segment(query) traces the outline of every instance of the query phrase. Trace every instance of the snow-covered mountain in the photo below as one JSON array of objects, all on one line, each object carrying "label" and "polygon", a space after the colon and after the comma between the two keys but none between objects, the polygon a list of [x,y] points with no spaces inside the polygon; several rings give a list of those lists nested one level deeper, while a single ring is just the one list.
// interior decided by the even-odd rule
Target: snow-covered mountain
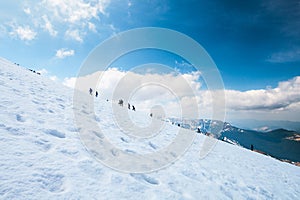
[{"label": "snow-covered mountain", "polygon": [[[124,173],[104,165],[95,158],[92,153],[87,150],[80,139],[79,130],[74,121],[73,91],[44,77],[18,66],[4,59],[0,59],[0,90],[1,94],[0,105],[0,199],[205,199],[300,199],[300,168],[228,143],[211,139],[204,135],[197,134],[192,144],[182,156],[171,165],[151,173]],[[108,138],[114,144],[134,155],[140,153],[155,152],[167,145],[174,139],[174,134],[182,128],[166,122],[161,132],[156,137],[137,139],[121,131],[114,122],[114,114],[110,106],[111,102],[100,98],[94,100],[95,106],[95,114],[90,113],[83,106],[81,112],[91,121],[96,122],[103,131],[103,135],[98,135],[97,141],[101,142],[104,138]],[[150,119],[148,115],[137,112],[130,112],[130,116],[133,122],[147,127]],[[201,158],[200,154],[204,147],[207,140],[217,142],[206,156]],[[112,151],[113,156],[118,159],[119,153]],[[194,134],[194,131],[186,130],[185,134]],[[123,120],[124,124],[129,123]]]},{"label": "snow-covered mountain", "polygon": [[[170,121],[175,124],[180,124],[181,127],[189,129],[203,133],[210,133],[214,134],[214,137],[220,140],[226,141],[232,144],[238,145],[248,149],[253,145],[256,150],[272,156],[278,159],[285,160],[292,162],[300,162],[300,142],[299,140],[300,136],[299,132],[282,129],[278,129],[267,131],[261,131],[249,130],[236,127],[227,122],[223,122],[218,120],[198,119],[190,120],[181,120],[174,118],[169,118]],[[217,132],[213,132],[218,128],[219,126],[221,131]]]}]

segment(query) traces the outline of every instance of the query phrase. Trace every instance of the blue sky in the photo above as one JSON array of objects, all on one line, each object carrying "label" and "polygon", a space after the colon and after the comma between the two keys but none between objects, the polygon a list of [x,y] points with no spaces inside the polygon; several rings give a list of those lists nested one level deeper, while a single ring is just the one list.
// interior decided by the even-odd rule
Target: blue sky
[{"label": "blue sky", "polygon": [[[282,0],[249,1],[229,0],[203,1],[199,0],[174,1],[170,0],[93,0],[89,1],[81,0],[71,0],[61,1],[57,0],[23,1],[13,0],[9,1],[1,1],[0,24],[0,56],[29,68],[38,70],[45,69],[49,76],[56,77],[62,81],[66,78],[75,77],[83,61],[96,46],[106,39],[120,32],[134,28],[147,27],[162,27],[182,32],[195,40],[204,47],[216,64],[222,76],[226,89],[242,92],[270,88],[278,88],[280,82],[289,82],[300,75],[300,2],[295,0],[286,1]],[[161,56],[149,51],[144,54],[146,59],[138,62],[134,59],[127,58],[115,63],[119,67],[125,69],[129,66],[149,62],[161,62],[183,70],[184,66],[181,59],[165,54]],[[295,114],[292,120],[296,120],[300,116]]]}]

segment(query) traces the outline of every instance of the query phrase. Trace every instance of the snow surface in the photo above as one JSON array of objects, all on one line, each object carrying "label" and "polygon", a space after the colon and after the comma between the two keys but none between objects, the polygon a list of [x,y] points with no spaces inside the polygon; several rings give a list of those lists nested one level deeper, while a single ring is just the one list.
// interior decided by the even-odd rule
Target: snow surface
[{"label": "snow surface", "polygon": [[[78,129],[74,123],[73,100],[73,91],[61,85],[13,64],[0,58],[0,148],[0,199],[205,199],[300,199],[300,168],[242,148],[219,141],[205,158],[201,158],[199,153],[207,137],[201,134],[197,134],[193,144],[183,156],[173,164],[160,170],[150,173],[123,173],[112,169],[99,162],[87,150],[80,139]],[[166,123],[160,134],[152,138],[144,139],[135,139],[123,133],[113,121],[113,113],[110,107],[111,103],[100,98],[95,99],[96,113],[91,119],[96,121],[103,131],[104,136],[124,150],[142,153],[156,151],[171,142],[179,127]],[[131,119],[137,124],[145,126],[150,123],[148,114],[138,112],[130,112]],[[83,109],[82,113],[90,114]]]}]

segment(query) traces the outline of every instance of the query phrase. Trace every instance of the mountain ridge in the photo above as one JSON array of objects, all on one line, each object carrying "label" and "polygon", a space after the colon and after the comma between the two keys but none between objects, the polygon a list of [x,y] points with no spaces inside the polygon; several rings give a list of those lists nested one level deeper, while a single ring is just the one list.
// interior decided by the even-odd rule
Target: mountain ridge
[{"label": "mountain ridge", "polygon": [[[174,118],[169,118],[170,121],[175,124],[180,124],[181,127],[189,129],[200,132],[206,134],[213,134],[214,137],[220,140],[231,141],[229,142],[235,144],[251,150],[251,144],[257,150],[281,160],[287,160],[291,162],[300,162],[300,133],[294,131],[281,128],[265,132],[252,130],[243,129],[238,127],[236,127],[227,122],[223,122],[218,120],[203,119],[187,120],[181,120]],[[214,132],[215,126],[219,132]]]}]

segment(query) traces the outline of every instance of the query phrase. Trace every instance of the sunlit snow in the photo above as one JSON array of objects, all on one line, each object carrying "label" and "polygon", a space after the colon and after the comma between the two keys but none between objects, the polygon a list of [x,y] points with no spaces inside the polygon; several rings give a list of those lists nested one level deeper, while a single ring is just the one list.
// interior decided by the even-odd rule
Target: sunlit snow
[{"label": "sunlit snow", "polygon": [[[74,123],[73,100],[73,91],[63,85],[31,72],[8,61],[0,58],[0,148],[0,199],[7,199],[300,199],[300,168],[295,166],[218,140],[207,157],[199,158],[206,136],[198,134],[188,151],[174,163],[160,170],[150,173],[124,173],[114,170],[98,161],[85,147],[80,139],[78,128]],[[101,98],[101,94],[95,101],[95,115],[89,120],[94,120],[98,124],[106,138],[121,149],[137,153],[154,152],[171,142],[179,128],[170,123],[166,123],[160,134],[151,138],[135,139],[123,133],[113,121],[113,114],[110,108],[111,102]],[[136,112],[130,112],[131,120],[145,128],[149,122],[149,114],[139,112],[138,107]],[[185,134],[196,134],[187,130]]]}]

